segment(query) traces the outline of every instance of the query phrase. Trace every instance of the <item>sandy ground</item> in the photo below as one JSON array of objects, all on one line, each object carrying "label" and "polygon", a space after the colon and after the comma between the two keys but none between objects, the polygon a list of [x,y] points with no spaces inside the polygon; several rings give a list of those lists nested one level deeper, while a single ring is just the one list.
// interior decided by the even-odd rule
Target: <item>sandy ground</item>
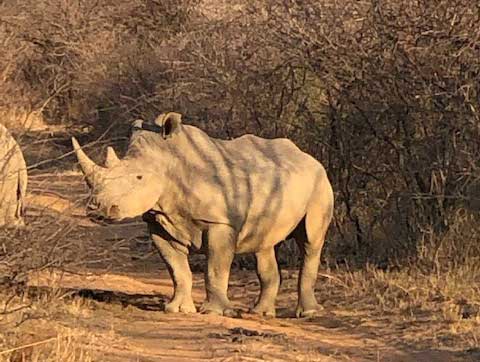
[{"label": "sandy ground", "polygon": [[[31,283],[35,285],[56,286],[81,290],[80,295],[95,300],[93,311],[83,318],[78,326],[93,331],[98,335],[115,334],[114,341],[106,347],[101,344],[91,346],[96,361],[196,361],[205,360],[228,361],[344,361],[434,362],[465,361],[462,357],[446,351],[417,350],[412,346],[402,346],[400,338],[397,342],[385,333],[385,324],[338,308],[329,303],[318,317],[307,319],[297,319],[292,316],[295,304],[294,288],[283,289],[279,302],[279,318],[266,320],[249,315],[246,311],[258,292],[258,284],[253,272],[237,272],[232,278],[229,295],[244,312],[241,319],[198,314],[165,314],[161,308],[173,290],[166,270],[153,274],[105,274],[99,275],[45,274],[32,276]],[[202,275],[195,274],[194,300],[199,305],[204,296]]]},{"label": "sandy ground", "polygon": [[[145,226],[142,222],[134,221],[124,225],[98,225],[85,218],[83,202],[75,202],[71,197],[87,197],[79,174],[72,172],[55,175],[38,175],[32,178],[29,202],[32,215],[43,208],[72,219],[84,233],[85,242],[91,242],[99,250],[119,240],[124,242],[118,252],[119,258],[111,263],[106,271],[93,263],[78,270],[81,274],[44,272],[31,275],[29,283],[34,286],[62,287],[90,300],[86,312],[79,313],[79,318],[61,321],[66,325],[92,332],[98,342],[86,344],[95,361],[200,361],[204,360],[225,361],[318,361],[435,362],[474,361],[456,353],[418,347],[405,341],[402,330],[389,327],[389,316],[371,318],[368,312],[342,309],[336,303],[342,296],[340,291],[336,294],[330,291],[328,299],[323,292],[326,279],[320,278],[317,286],[318,298],[325,308],[316,318],[298,319],[293,317],[296,300],[296,271],[283,271],[283,281],[278,300],[278,318],[267,320],[255,318],[246,312],[254,302],[259,290],[259,285],[254,271],[233,270],[230,285],[230,297],[243,312],[241,319],[198,314],[165,314],[162,309],[172,292],[172,283],[163,263],[150,247],[146,239]],[[203,256],[193,256],[194,272],[194,299],[198,307],[204,298],[203,276],[200,272]],[[138,253],[139,248],[145,249],[143,254]]]}]

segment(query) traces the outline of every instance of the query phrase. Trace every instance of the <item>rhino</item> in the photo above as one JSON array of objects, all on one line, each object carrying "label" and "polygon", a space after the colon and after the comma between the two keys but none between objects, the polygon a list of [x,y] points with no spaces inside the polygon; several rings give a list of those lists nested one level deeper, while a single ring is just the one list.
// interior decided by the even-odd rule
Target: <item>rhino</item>
[{"label": "rhino", "polygon": [[24,226],[24,209],[27,186],[27,167],[21,149],[8,130],[4,126],[0,124],[0,227],[12,228]]},{"label": "rhino", "polygon": [[153,242],[167,266],[174,284],[173,298],[165,306],[165,312],[197,312],[192,297],[192,275],[188,261],[189,251],[205,252],[207,257],[205,277],[206,299],[200,308],[200,312],[231,316],[238,315],[227,294],[230,269],[235,253],[254,253],[257,261],[257,272],[261,288],[259,298],[251,312],[266,317],[275,317],[275,302],[280,283],[280,275],[274,248],[279,242],[293,236],[302,250],[303,260],[299,275],[296,317],[313,316],[320,307],[314,294],[322,247],[333,214],[334,200],[332,188],[324,168],[317,160],[302,151],[288,139],[265,139],[249,134],[230,140],[212,138],[195,126],[183,124],[181,113],[170,112],[161,114],[152,122],[138,120],[134,122],[127,152],[121,160],[109,146],[104,167],[93,162],[84,152],[76,139],[72,138],[73,147],[87,183],[90,187],[98,215],[109,219],[116,220],[144,215]]}]

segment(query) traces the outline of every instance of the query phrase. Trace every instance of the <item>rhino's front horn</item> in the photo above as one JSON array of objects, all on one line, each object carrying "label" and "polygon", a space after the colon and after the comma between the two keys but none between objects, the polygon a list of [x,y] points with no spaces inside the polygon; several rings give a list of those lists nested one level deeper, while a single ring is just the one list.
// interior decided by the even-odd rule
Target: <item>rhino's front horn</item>
[{"label": "rhino's front horn", "polygon": [[105,162],[105,166],[108,168],[115,166],[120,160],[115,151],[112,147],[109,146],[107,149],[107,154]]},{"label": "rhino's front horn", "polygon": [[72,136],[72,144],[77,157],[78,161],[85,176],[90,185],[93,186],[94,180],[94,175],[96,182],[102,174],[104,172],[105,168],[99,166],[93,161],[85,154],[77,140]]}]

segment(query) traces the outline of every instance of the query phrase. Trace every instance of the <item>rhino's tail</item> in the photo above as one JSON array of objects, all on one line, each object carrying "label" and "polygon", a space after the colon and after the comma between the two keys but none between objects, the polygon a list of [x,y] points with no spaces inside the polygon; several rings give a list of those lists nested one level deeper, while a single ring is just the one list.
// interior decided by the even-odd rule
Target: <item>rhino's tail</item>
[{"label": "rhino's tail", "polygon": [[26,169],[18,170],[17,185],[17,189],[16,191],[17,201],[15,217],[21,222],[23,222],[23,218],[25,214],[25,204],[27,185],[27,174]]}]

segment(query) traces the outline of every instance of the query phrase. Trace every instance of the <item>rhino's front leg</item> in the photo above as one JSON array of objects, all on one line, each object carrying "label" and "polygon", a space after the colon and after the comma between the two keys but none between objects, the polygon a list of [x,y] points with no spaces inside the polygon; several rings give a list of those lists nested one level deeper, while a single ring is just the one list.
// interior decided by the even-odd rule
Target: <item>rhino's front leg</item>
[{"label": "rhino's front leg", "polygon": [[162,257],[166,263],[174,284],[174,295],[170,302],[165,305],[165,312],[170,313],[182,312],[183,313],[195,313],[196,309],[192,297],[192,274],[189,266],[187,254],[173,247],[169,236],[163,228],[157,224],[149,224],[149,228],[151,233],[151,237],[158,249]]},{"label": "rhino's front leg", "polygon": [[236,234],[232,228],[226,225],[213,225],[208,231],[208,238],[207,269],[205,275],[206,294],[207,298],[201,308],[201,313],[212,313],[227,316],[237,316],[238,312],[233,309],[227,295],[229,276],[230,270],[234,255],[235,250]]}]

